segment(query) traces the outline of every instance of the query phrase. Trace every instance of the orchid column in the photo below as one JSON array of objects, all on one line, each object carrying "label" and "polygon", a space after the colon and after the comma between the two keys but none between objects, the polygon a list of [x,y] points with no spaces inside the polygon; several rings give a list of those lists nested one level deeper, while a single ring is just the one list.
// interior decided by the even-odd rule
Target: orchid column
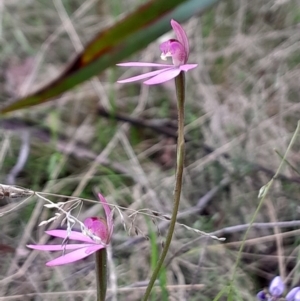
[{"label": "orchid column", "polygon": [[120,83],[127,83],[148,78],[151,78],[144,82],[144,84],[151,85],[159,84],[175,78],[178,112],[178,128],[177,151],[177,162],[175,183],[173,209],[170,224],[165,243],[162,253],[155,269],[149,283],[143,299],[144,301],[148,300],[155,281],[159,273],[169,249],[172,239],[176,223],[177,215],[179,207],[182,185],[182,181],[184,165],[184,154],[185,150],[184,131],[184,113],[185,91],[185,72],[197,67],[197,64],[187,64],[189,53],[189,46],[188,39],[184,30],[176,21],[171,20],[171,25],[176,35],[177,39],[171,39],[161,44],[160,49],[162,53],[161,57],[164,61],[168,57],[172,57],[173,65],[136,62],[131,62],[118,64],[118,66],[131,67],[155,67],[160,69],[158,70],[150,72],[123,80],[117,81]]}]

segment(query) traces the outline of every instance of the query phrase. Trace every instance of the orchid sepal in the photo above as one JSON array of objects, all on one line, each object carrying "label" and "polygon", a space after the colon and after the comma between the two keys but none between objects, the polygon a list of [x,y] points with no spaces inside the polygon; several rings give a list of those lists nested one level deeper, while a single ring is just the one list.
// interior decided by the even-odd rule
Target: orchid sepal
[{"label": "orchid sepal", "polygon": [[[100,194],[98,194],[99,199],[104,209],[106,218],[105,220],[95,217],[86,218],[82,226],[85,229],[84,233],[73,231],[57,229],[45,231],[47,234],[51,236],[64,239],[62,245],[27,245],[27,247],[35,250],[48,251],[62,251],[75,250],[50,261],[45,264],[48,266],[54,266],[68,264],[82,259],[102,249],[106,248],[110,241],[113,231],[114,224],[113,223],[113,214],[105,198]],[[82,244],[72,244],[64,243],[70,240],[75,240],[83,242]]]},{"label": "orchid sepal", "polygon": [[171,39],[160,44],[160,49],[162,53],[160,57],[164,60],[168,57],[172,57],[173,65],[152,63],[144,62],[132,62],[120,63],[116,66],[127,67],[152,67],[159,68],[159,70],[152,71],[139,75],[125,79],[116,81],[119,83],[128,83],[150,78],[142,83],[149,85],[153,85],[163,83],[172,79],[179,75],[180,72],[182,71],[186,72],[198,66],[195,64],[186,64],[189,56],[189,45],[187,36],[184,30],[179,23],[172,19],[171,21],[171,25],[175,33],[177,39]]}]

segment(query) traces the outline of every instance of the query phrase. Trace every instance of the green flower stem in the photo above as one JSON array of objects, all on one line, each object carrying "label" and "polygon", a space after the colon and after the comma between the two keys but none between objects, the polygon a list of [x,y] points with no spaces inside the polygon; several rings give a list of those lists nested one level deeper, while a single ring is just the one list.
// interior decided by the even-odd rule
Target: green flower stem
[{"label": "green flower stem", "polygon": [[259,195],[260,201],[252,217],[248,227],[245,233],[241,244],[238,252],[236,261],[229,286],[228,300],[231,300],[232,295],[234,294],[233,283],[235,279],[238,267],[247,237],[252,226],[263,204],[266,197],[272,186],[274,181],[278,176],[283,166],[287,161],[286,160],[287,156],[295,142],[298,135],[299,135],[300,129],[300,121],[298,121],[296,130],[295,131],[290,142],[286,151],[276,172],[272,179],[265,185],[260,189]]},{"label": "green flower stem", "polygon": [[96,272],[97,292],[97,301],[105,301],[106,296],[107,284],[107,253],[106,248],[102,248],[104,249],[101,249],[95,253],[96,268]]},{"label": "green flower stem", "polygon": [[181,193],[182,187],[182,181],[184,165],[185,142],[184,139],[184,112],[185,90],[185,77],[184,72],[181,72],[175,79],[176,90],[178,110],[178,128],[177,151],[177,163],[175,181],[175,183],[173,209],[169,228],[164,246],[161,255],[147,287],[146,291],[142,300],[147,301],[149,297],[154,284],[158,276],[164,261],[169,249],[172,239],[177,219],[177,215],[179,207]]}]

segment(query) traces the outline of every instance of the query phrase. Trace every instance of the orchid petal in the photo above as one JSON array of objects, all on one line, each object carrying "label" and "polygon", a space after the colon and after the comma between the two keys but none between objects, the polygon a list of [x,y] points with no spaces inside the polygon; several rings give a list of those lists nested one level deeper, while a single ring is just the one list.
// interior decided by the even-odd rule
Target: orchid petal
[{"label": "orchid petal", "polygon": [[105,198],[99,193],[98,192],[98,197],[104,209],[106,217],[107,220],[110,215],[111,211],[111,210]]},{"label": "orchid petal", "polygon": [[165,70],[156,76],[144,82],[144,84],[149,85],[159,84],[167,81],[172,79],[173,78],[174,78],[182,71],[178,68],[173,68],[171,69]]},{"label": "orchid petal", "polygon": [[74,262],[82,259],[87,257],[98,250],[99,250],[105,247],[101,245],[95,245],[93,249],[90,248],[92,247],[85,247],[74,251],[59,257],[46,263],[47,266],[53,266],[62,265]]},{"label": "orchid petal", "polygon": [[161,56],[162,59],[166,59],[168,57],[172,57],[173,65],[175,66],[179,66],[185,64],[187,61],[187,55],[184,47],[179,41],[175,40],[169,40],[160,44],[160,49],[162,53]]},{"label": "orchid petal", "polygon": [[[300,300],[298,295],[300,292],[300,287],[296,287],[294,288],[287,294],[285,299],[288,301],[296,301]],[[296,299],[297,298],[299,299]]]},{"label": "orchid petal", "polygon": [[183,46],[185,50],[188,59],[189,53],[189,45],[187,36],[184,30],[179,23],[172,19],[171,21],[171,25],[176,35],[177,39]]},{"label": "orchid petal", "polygon": [[100,239],[101,242],[108,242],[109,235],[109,231],[108,227],[107,222],[97,217],[89,217],[85,219],[84,222],[85,227],[90,231],[88,232]]},{"label": "orchid petal", "polygon": [[69,232],[66,230],[48,230],[50,231],[45,231],[47,234],[56,237],[63,238],[63,239],[67,238],[71,240],[77,240],[89,243],[95,243],[91,238],[85,235],[80,232],[74,231]]},{"label": "orchid petal", "polygon": [[106,247],[106,245],[93,245],[89,246],[86,250],[86,253],[91,254],[92,254],[97,251]]},{"label": "orchid petal", "polygon": [[272,281],[269,288],[269,291],[271,295],[277,297],[281,296],[285,288],[285,286],[280,276],[276,276]]},{"label": "orchid petal", "polygon": [[298,291],[295,296],[294,301],[300,301],[300,291]]},{"label": "orchid petal", "polygon": [[182,65],[178,68],[181,68],[179,69],[186,72],[197,67],[199,65],[197,64],[184,64],[186,65]]},{"label": "orchid petal", "polygon": [[32,249],[46,251],[55,251],[72,250],[77,249],[85,247],[88,247],[92,245],[90,244],[68,244],[64,245],[27,245],[27,247]]},{"label": "orchid petal", "polygon": [[154,71],[143,74],[126,79],[117,81],[119,83],[127,83],[136,81],[147,78],[157,75],[165,71],[173,69],[173,66],[170,67],[165,69],[159,70]]},{"label": "orchid petal", "polygon": [[109,242],[113,232],[113,210],[112,212],[105,198],[99,193],[98,192],[98,196],[100,201],[103,206],[106,216],[107,225],[108,229],[108,235],[107,242]]},{"label": "orchid petal", "polygon": [[127,63],[122,63],[116,64],[117,66],[130,67],[155,67],[162,68],[173,67],[172,65],[166,64],[149,63],[147,62],[125,62]]},{"label": "orchid petal", "polygon": [[261,291],[256,295],[257,299],[257,300],[262,301],[266,301],[267,299],[266,293],[263,291]]},{"label": "orchid petal", "polygon": [[[167,81],[174,78],[182,71],[186,72],[192,69],[197,67],[197,64],[184,64],[187,62],[189,54],[189,44],[187,36],[184,30],[179,23],[172,19],[171,21],[171,25],[176,35],[176,39],[171,39],[167,41],[160,44],[160,50],[162,51],[161,58],[164,59],[168,57],[172,57],[173,65],[158,64],[145,62],[134,62],[120,63],[116,66],[133,67],[152,67],[163,68],[163,69],[150,72],[122,80],[116,81],[119,83],[128,83],[152,77],[143,83],[149,85],[159,84]],[[108,215],[106,215],[108,225],[108,229],[113,229],[110,226],[112,222],[112,218],[108,218]]]}]

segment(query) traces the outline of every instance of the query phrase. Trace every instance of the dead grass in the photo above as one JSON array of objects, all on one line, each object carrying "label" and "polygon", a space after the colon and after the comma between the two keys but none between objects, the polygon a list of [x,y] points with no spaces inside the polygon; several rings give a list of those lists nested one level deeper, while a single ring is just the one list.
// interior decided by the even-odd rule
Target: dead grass
[{"label": "dead grass", "polygon": [[[199,63],[199,68],[188,75],[186,112],[187,154],[180,222],[190,227],[208,232],[249,222],[258,203],[257,195],[260,188],[268,182],[278,167],[299,119],[299,43],[300,2],[296,0],[269,0],[263,1],[230,0],[222,2],[201,17],[195,17],[185,24],[191,41],[190,62]],[[138,84],[127,86],[115,84],[116,78],[132,72],[113,68],[91,81],[58,98],[57,101],[14,114],[17,119],[2,124],[0,147],[1,183],[5,183],[24,145],[20,137],[30,132],[30,154],[14,183],[32,190],[91,199],[95,188],[103,193],[110,203],[121,206],[128,232],[124,231],[124,223],[116,210],[116,229],[112,245],[110,291],[111,300],[140,300],[150,273],[151,246],[147,238],[149,229],[144,215],[131,213],[146,208],[157,231],[157,248],[161,247],[167,224],[165,216],[171,212],[174,177],[175,153],[174,136],[166,136],[143,126],[120,122],[97,115],[98,105],[141,122],[148,121],[176,132],[176,106],[173,83],[149,88]],[[141,1],[113,1],[121,5],[95,0],[77,1],[0,1],[1,69],[1,102],[27,93],[59,73],[71,57],[103,27],[114,22],[119,15],[137,6]],[[54,269],[45,268],[44,264],[49,258],[43,254],[31,252],[25,247],[26,243],[38,242],[46,238],[38,224],[51,216],[52,212],[43,208],[43,203],[34,198],[18,210],[0,218],[1,231],[0,236],[0,300],[20,300],[20,295],[28,295],[21,300],[93,300],[95,285],[92,259],[86,259],[78,264]],[[225,232],[226,243],[219,243],[178,225],[172,246],[166,275],[169,300],[212,300],[229,281],[244,231]],[[265,228],[256,227],[251,231],[243,253],[235,285],[243,300],[253,300],[257,290],[268,285],[268,281],[279,273],[287,279],[289,285],[298,285],[299,273],[296,267],[299,251],[298,226],[274,227]],[[257,222],[279,222],[299,219],[299,138],[288,158],[290,164],[278,179],[257,218]],[[158,41],[135,56],[142,61],[159,61]],[[85,203],[79,218],[98,214],[100,205]],[[162,300],[161,289],[158,285],[155,300]],[[2,202],[0,210],[10,208]],[[62,197],[56,196],[52,200],[63,201]]]}]

